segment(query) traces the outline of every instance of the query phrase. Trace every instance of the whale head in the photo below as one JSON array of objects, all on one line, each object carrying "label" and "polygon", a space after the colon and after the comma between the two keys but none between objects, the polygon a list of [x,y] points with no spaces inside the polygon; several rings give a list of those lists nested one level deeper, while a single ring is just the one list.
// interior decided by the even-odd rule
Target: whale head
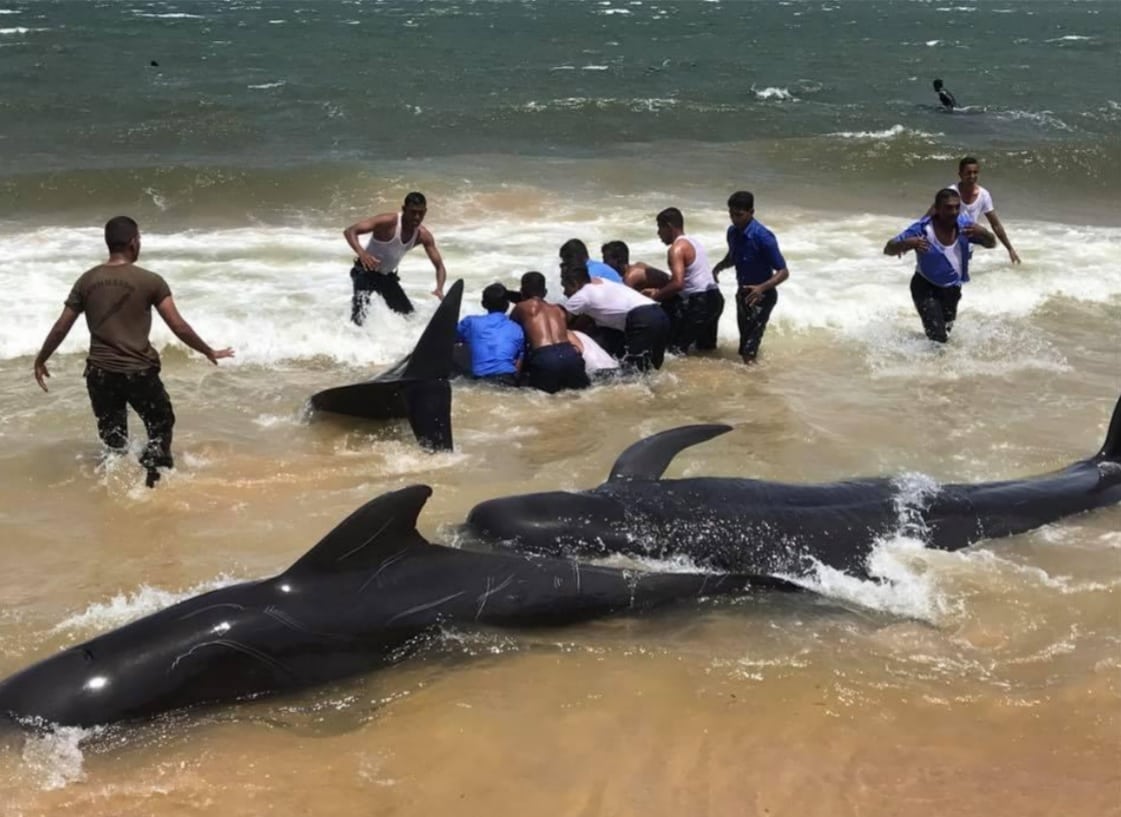
[{"label": "whale head", "polygon": [[571,549],[586,554],[597,551],[607,554],[618,552],[628,539],[623,505],[613,497],[592,493],[579,493],[556,491],[498,498],[485,501],[473,507],[467,519],[467,528],[473,533],[500,548],[509,547],[524,552],[555,556],[567,555]]}]

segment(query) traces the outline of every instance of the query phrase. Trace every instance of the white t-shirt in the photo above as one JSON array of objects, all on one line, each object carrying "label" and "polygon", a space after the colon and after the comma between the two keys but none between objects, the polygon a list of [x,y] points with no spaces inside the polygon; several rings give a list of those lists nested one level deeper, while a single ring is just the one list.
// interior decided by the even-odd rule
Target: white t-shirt
[{"label": "white t-shirt", "polygon": [[595,278],[591,283],[586,284],[564,302],[564,308],[573,315],[589,315],[598,325],[621,331],[625,330],[627,314],[634,308],[655,304],[653,300],[626,285]]},{"label": "white t-shirt", "polygon": [[[975,223],[981,224],[981,216],[993,212],[994,208],[993,201],[988,190],[978,184],[976,187],[977,195],[972,203],[967,203],[962,199],[962,212],[966,214],[969,219]],[[960,192],[958,183],[950,184],[950,189]]]},{"label": "white t-shirt", "polygon": [[[939,247],[960,280],[962,274],[962,248],[960,242],[956,240],[952,241],[951,245],[942,244],[937,237],[932,224],[927,224],[925,231],[926,237],[933,247]],[[916,266],[916,272],[920,272],[918,266]]]},{"label": "white t-shirt", "polygon": [[578,337],[583,348],[583,356],[587,373],[591,374],[597,371],[612,370],[619,368],[619,362],[590,337],[584,333],[572,329],[572,334]]}]

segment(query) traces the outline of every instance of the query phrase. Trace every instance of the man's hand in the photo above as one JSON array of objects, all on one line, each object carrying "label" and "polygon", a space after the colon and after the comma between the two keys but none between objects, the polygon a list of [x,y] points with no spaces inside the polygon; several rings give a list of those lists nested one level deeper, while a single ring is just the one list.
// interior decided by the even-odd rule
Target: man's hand
[{"label": "man's hand", "polygon": [[1010,248],[1009,247],[1008,252],[1011,263],[1016,264],[1022,263],[1020,258],[1014,249]]},{"label": "man's hand", "polygon": [[[918,253],[926,253],[930,248],[930,244],[925,236],[916,236],[906,239],[906,244],[909,248],[914,250]],[[967,231],[972,228],[965,228]]]},{"label": "man's hand", "polygon": [[712,268],[712,272],[715,276],[725,269],[729,268],[731,265],[731,263],[727,261],[721,261]]},{"label": "man's hand", "polygon": [[745,303],[750,306],[754,305],[762,299],[765,289],[760,285],[746,285],[740,287],[740,292],[744,297]]},{"label": "man's hand", "polygon": [[358,261],[365,270],[370,271],[379,271],[381,260],[363,249],[358,255]]},{"label": "man's hand", "polygon": [[444,297],[444,293],[442,287],[437,287],[430,293],[437,298],[442,301]]},{"label": "man's hand", "polygon": [[641,290],[641,294],[649,298],[656,300],[656,296],[659,291],[657,288],[648,288]]},{"label": "man's hand", "polygon": [[48,370],[45,362],[36,360],[34,364],[34,375],[38,384],[44,392],[49,391],[45,381],[51,376]]},{"label": "man's hand", "polygon": [[211,350],[209,354],[205,355],[212,364],[218,365],[218,359],[233,358],[235,353],[233,349],[229,347],[218,350]]}]

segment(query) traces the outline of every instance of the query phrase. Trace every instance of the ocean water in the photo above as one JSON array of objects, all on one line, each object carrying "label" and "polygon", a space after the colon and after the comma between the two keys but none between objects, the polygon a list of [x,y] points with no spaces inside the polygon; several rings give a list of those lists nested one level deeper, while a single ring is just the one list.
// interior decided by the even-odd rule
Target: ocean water
[{"label": "ocean water", "polygon": [[[1121,388],[1121,90],[1121,5],[1106,0],[494,1],[421,2],[0,0],[0,462],[0,674],[198,592],[284,569],[357,505],[382,491],[421,481],[436,488],[420,524],[430,540],[453,543],[472,504],[505,493],[598,485],[623,447],[649,433],[691,422],[730,422],[733,433],[679,456],[670,475],[723,474],[803,482],[897,473],[914,486],[1014,478],[1057,469],[1098,449]],[[877,545],[867,582],[822,569],[801,597],[714,604],[542,633],[453,632],[405,665],[290,698],[246,703],[123,729],[0,735],[0,799],[9,814],[317,813],[608,814],[1120,814],[1121,700],[1121,509],[1114,508],[956,554],[930,553],[902,530]],[[722,255],[728,193],[753,189],[759,219],[776,232],[790,268],[756,368],[737,363],[734,314],[724,315],[716,354],[672,361],[648,380],[553,397],[456,386],[454,453],[422,454],[404,426],[308,417],[305,399],[319,389],[364,378],[408,352],[433,309],[431,264],[415,252],[400,267],[419,314],[403,319],[376,304],[366,327],[351,326],[344,227],[421,189],[450,280],[465,279],[464,314],[475,312],[483,286],[538,268],[557,290],[557,247],[569,238],[628,241],[636,260],[662,261],[653,215],[676,205],[713,259]],[[88,334],[80,322],[53,358],[48,395],[31,378],[32,360],[77,274],[104,258],[101,226],[119,212],[135,216],[144,234],[142,264],[166,276],[182,313],[208,342],[237,351],[217,368],[184,349],[157,319],[153,332],[176,411],[177,470],[150,492],[131,458],[101,462],[81,375]],[[1022,265],[1011,265],[1003,248],[976,251],[951,344],[935,350],[923,339],[907,290],[913,262],[882,256],[883,244],[923,212],[965,154],[975,155]],[[964,108],[941,112],[929,83],[939,76]]]}]

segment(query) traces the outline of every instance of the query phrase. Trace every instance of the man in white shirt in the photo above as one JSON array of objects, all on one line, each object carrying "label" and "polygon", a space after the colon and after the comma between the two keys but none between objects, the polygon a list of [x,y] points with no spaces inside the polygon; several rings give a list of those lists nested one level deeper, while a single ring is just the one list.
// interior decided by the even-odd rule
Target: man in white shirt
[{"label": "man in white shirt", "polygon": [[622,332],[624,337],[624,367],[646,371],[651,368],[661,369],[671,327],[669,318],[655,301],[623,284],[590,277],[586,265],[566,265],[562,271],[562,286],[567,299],[564,306],[570,315],[587,315],[599,326]]},{"label": "man in white shirt", "polygon": [[979,170],[979,160],[968,155],[959,162],[959,182],[950,185],[950,189],[957,190],[961,197],[961,212],[976,224],[980,224],[981,215],[985,216],[992,228],[993,233],[1006,249],[1012,263],[1020,263],[1021,259],[1013,248],[994,207],[992,197],[988,190],[978,184]]}]

